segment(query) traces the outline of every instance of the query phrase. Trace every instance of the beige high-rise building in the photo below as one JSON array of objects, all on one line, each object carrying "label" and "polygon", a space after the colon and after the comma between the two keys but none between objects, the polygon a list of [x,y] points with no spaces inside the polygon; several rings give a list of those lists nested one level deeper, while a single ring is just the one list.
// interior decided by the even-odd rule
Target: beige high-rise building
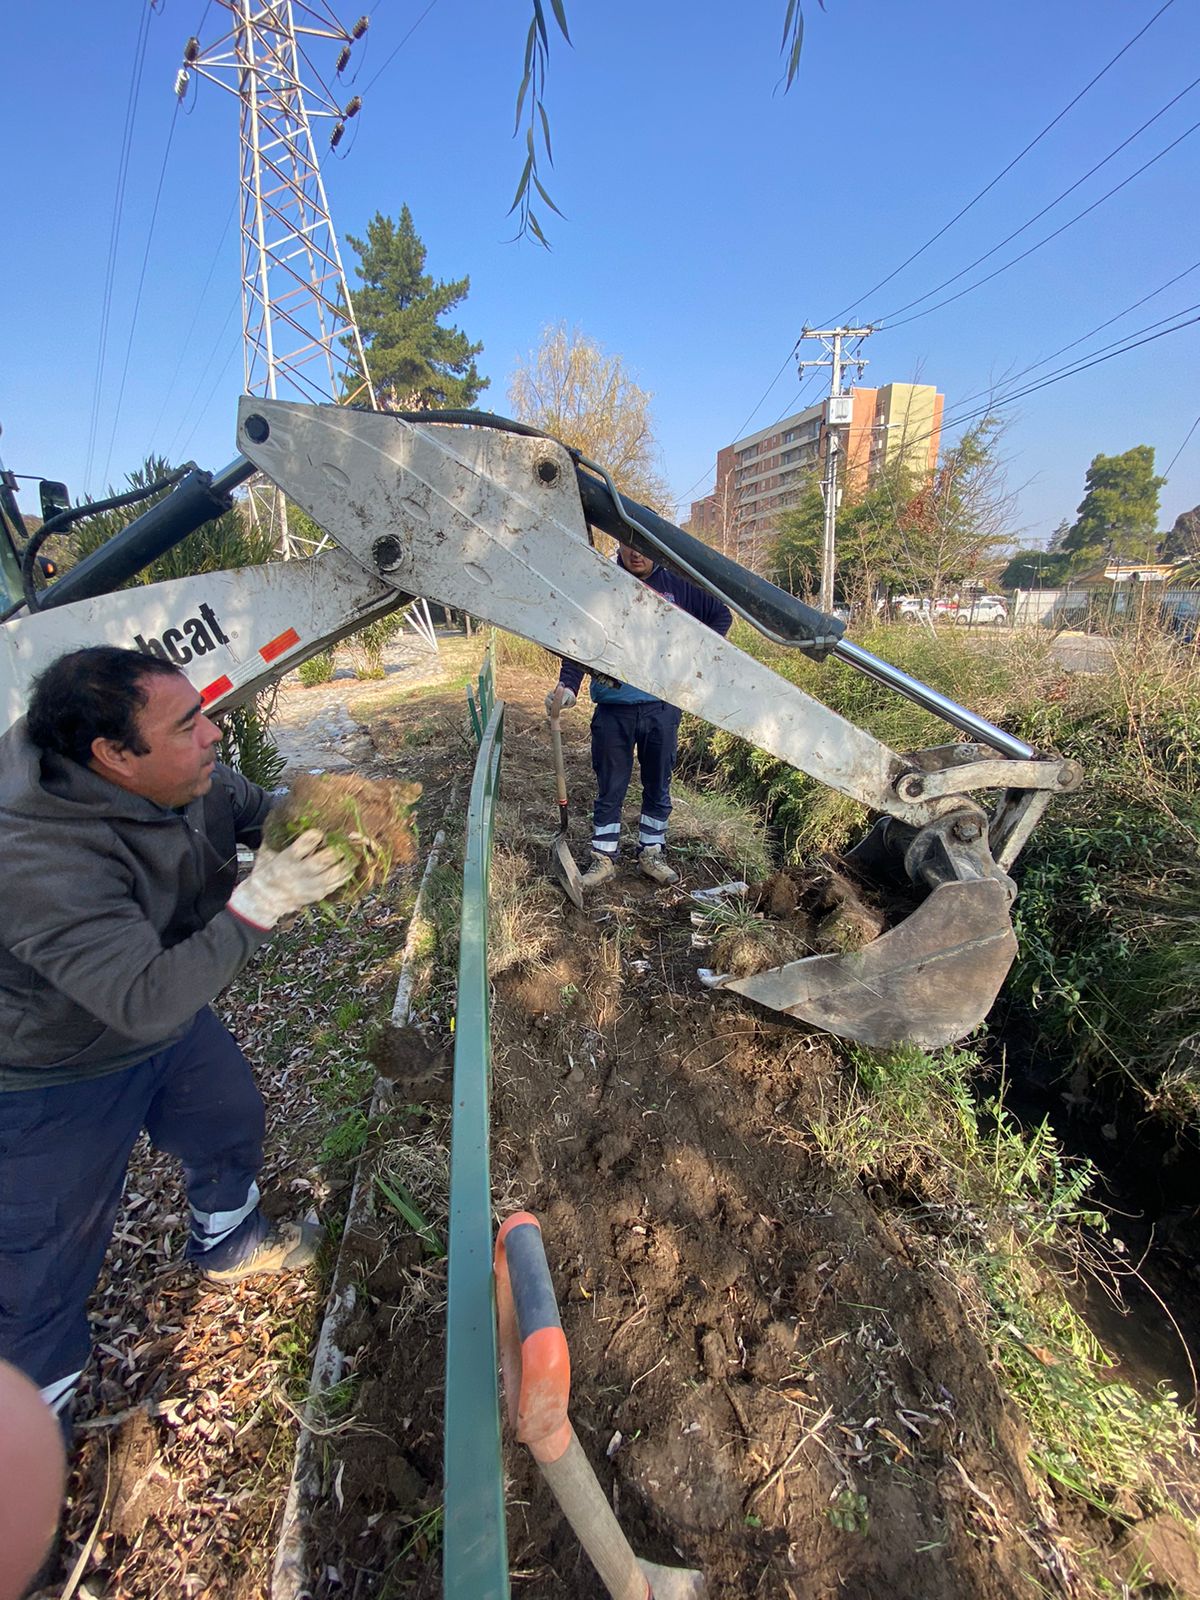
[{"label": "beige high-rise building", "polygon": [[[757,567],[782,513],[796,506],[822,470],[826,448],[825,401],[821,402],[720,449],[717,456],[714,492],[692,504],[689,525],[692,531],[748,566]],[[944,396],[932,385],[895,383],[876,389],[852,388],[852,413],[841,442],[845,488],[859,493],[902,457],[915,476],[933,473],[938,457]]]}]

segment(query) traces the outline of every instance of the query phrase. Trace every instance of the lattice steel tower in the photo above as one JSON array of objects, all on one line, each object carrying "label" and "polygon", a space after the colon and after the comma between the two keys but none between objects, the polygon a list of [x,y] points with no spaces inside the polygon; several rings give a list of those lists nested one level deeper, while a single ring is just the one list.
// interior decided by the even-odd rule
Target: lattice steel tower
[{"label": "lattice steel tower", "polygon": [[[375,406],[376,400],[321,176],[313,129],[319,123],[330,124],[329,148],[335,148],[362,104],[356,95],[341,105],[312,62],[317,49],[339,48],[333,79],[345,72],[355,43],[368,29],[365,16],[347,30],[325,4],[288,0],[216,0],[231,22],[227,31],[207,47],[194,37],[187,42],[175,92],[183,99],[194,72],[237,96],[240,105],[239,184],[245,392],[271,397]],[[252,514],[271,528],[284,555],[311,549],[311,543],[289,533],[284,496],[261,479],[251,489]]]}]

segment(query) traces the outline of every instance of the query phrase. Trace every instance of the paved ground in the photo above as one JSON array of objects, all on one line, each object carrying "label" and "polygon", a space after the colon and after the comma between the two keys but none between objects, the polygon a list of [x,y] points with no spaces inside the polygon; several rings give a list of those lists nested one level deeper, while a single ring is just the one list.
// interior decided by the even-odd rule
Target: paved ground
[{"label": "paved ground", "polygon": [[436,680],[442,675],[438,657],[421,637],[407,630],[390,642],[384,653],[385,677],[377,680],[358,680],[348,666],[340,666],[332,681],[306,689],[295,672],[282,680],[271,728],[273,738],[290,771],[330,771],[361,770],[373,747],[367,730],[350,715],[349,702],[358,706],[394,696],[398,687],[407,689]]},{"label": "paved ground", "polygon": [[1113,645],[1111,640],[1103,636],[1065,631],[1055,639],[1053,646],[1054,655],[1068,671],[1097,672],[1106,670],[1111,664],[1113,657]]}]

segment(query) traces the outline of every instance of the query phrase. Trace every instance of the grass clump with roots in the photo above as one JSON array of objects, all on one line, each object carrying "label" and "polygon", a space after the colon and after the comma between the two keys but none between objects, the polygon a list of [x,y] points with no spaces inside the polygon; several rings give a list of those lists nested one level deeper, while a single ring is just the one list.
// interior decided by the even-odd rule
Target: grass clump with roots
[{"label": "grass clump with roots", "polygon": [[417,842],[412,809],[421,792],[421,785],[390,780],[370,780],[351,775],[307,774],[298,778],[286,798],[271,810],[263,836],[267,847],[279,851],[313,828],[323,835],[326,845],[353,867],[351,877],[332,899],[337,903],[351,903],[385,882],[395,867],[414,862]]}]

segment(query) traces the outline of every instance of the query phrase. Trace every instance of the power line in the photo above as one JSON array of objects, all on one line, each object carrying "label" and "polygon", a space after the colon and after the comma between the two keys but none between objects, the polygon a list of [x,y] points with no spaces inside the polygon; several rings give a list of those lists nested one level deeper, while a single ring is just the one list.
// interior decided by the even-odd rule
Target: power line
[{"label": "power line", "polygon": [[218,388],[225,379],[228,370],[238,353],[240,340],[229,353],[223,365],[219,371],[194,423],[182,443],[180,454],[186,457],[188,447],[202,418],[206,415]]},{"label": "power line", "polygon": [[[439,2],[439,0],[430,0],[424,10],[408,30],[361,92],[364,97],[426,18]],[[1172,4],[1172,0],[1167,1]]]},{"label": "power line", "polygon": [[[1121,345],[1127,340],[1142,334],[1148,333],[1176,317],[1184,316],[1194,310],[1200,310],[1200,301],[1196,304],[1179,310],[1118,338],[1087,353],[1088,357],[1098,356]],[[956,407],[969,404],[971,400],[988,395],[986,410],[1005,403],[1013,392],[1011,388],[1006,394],[1002,388],[999,393],[988,390],[982,390],[955,402]],[[1069,373],[1076,364],[1072,362],[1063,367],[1055,370],[1061,373]],[[1023,374],[1017,373],[1010,382],[1016,382]],[[1044,361],[1035,365],[1045,365]],[[1082,361],[1084,356],[1076,359]],[[1026,371],[1036,370],[1032,367]],[[1046,360],[1054,358],[1049,356]],[[1072,343],[1082,342],[1078,340]]]},{"label": "power line", "polygon": [[[1189,317],[1157,332],[1149,333],[1146,337],[1133,339],[1106,354],[1099,354],[1073,364],[1021,390],[1012,392],[996,401],[995,405],[1006,405],[1109,360],[1200,322],[1200,314]],[[990,406],[981,408],[970,416],[951,418],[954,423],[971,420],[996,407]],[[1196,305],[1186,309],[1200,311],[1200,302]]]},{"label": "power line", "polygon": [[1039,143],[1142,37],[1175,1],[1166,1],[1147,22],[1037,135],[987,184],[951,218],[915,251],[875,285],[853,300],[829,322],[838,321],[855,306],[877,292],[920,256],[966,214]]},{"label": "power line", "polygon": [[885,324],[891,330],[908,324],[962,298],[1008,270],[1069,229],[1142,174],[1200,128],[1200,122],[1196,122],[1155,155],[1107,192],[1066,222],[1013,258],[982,278],[940,301],[895,322]]},{"label": "power line", "polygon": [[[996,387],[1003,388],[1005,384],[1013,383],[1094,336],[1200,268],[1200,261],[1196,261],[1188,267],[1106,320],[1047,355],[1033,362],[1001,381]],[[989,386],[962,398],[957,404],[965,404],[972,400],[993,392],[993,387]]]},{"label": "power line", "polygon": [[[211,342],[208,358],[197,380],[191,396],[183,411],[182,418],[168,444],[165,453],[168,459],[172,459],[176,445],[196,401],[204,384],[234,315],[241,307],[240,290],[232,302],[219,332]],[[184,443],[188,443],[198,424],[198,418],[197,423],[193,425]],[[221,377],[228,364],[228,359],[221,371]]]},{"label": "power line", "polygon": [[807,388],[820,381],[820,373],[814,373],[803,381],[793,398],[767,427],[772,429],[796,409]]},{"label": "power line", "polygon": [[159,412],[150,435],[152,442],[157,441],[166,411],[180,374],[185,356],[189,353],[202,306],[208,292],[232,222],[237,210],[238,199],[236,195],[229,208],[223,229],[212,256],[204,283],[194,302],[192,317],[186,332],[178,342],[178,350],[174,369],[165,391]]},{"label": "power line", "polygon": [[1180,456],[1183,452],[1200,422],[1199,414],[1190,427],[1186,436],[1165,470],[1163,477],[1168,479],[1171,472]]},{"label": "power line", "polygon": [[[762,405],[792,360],[799,348],[800,341],[797,340],[763,393],[746,417],[734,436],[735,440],[743,436],[743,431]],[[691,496],[692,491],[707,480],[709,473],[708,469],[686,489],[680,499],[680,505]]]},{"label": "power line", "polygon": [[85,489],[90,487],[92,466],[98,425],[112,297],[130,155],[148,36],[151,7],[142,10],[131,72],[110,231],[108,256],[102,298],[100,325],[85,470]]},{"label": "power line", "polygon": [[906,441],[906,449],[925,442],[949,428],[973,421],[986,416],[997,409],[1130,351],[1200,323],[1200,315],[1186,315],[1194,311],[1200,313],[1200,302],[1176,314],[1184,319],[1156,332],[1147,332],[1144,328],[1134,333],[1144,333],[1146,337],[1124,336],[1125,342],[1105,353],[1092,353],[1089,357],[1078,360],[1034,383],[995,399],[988,404],[963,415],[944,416],[938,428],[911,441]]},{"label": "power line", "polygon": [[[857,304],[861,300],[874,293],[896,276],[906,267],[919,256],[963,216],[999,182],[1004,176],[1016,166],[1023,157],[1039,143],[1067,114],[1105,75],[1173,4],[1175,0],[1165,0],[1165,2],[1144,25],[1106,64],[1073,98],[1008,164],[941,228],[903,262],[871,289],[850,302],[850,306]],[[1086,173],[1039,212],[1029,219],[1019,228],[1002,240],[990,250],[949,279],[915,300],[900,308],[888,315],[897,315],[901,311],[905,310],[936,293],[979,264],[1035,223],[1042,216],[1065,198],[1123,149],[1163,115],[1185,95],[1193,90],[1200,82],[1200,77],[1189,85],[1164,106],[1152,117]],[[797,341],[760,398],[744,420],[734,437],[738,438],[742,437],[745,429],[758,411],[794,356],[799,346],[799,341]],[[1141,301],[1136,302],[1121,313],[1087,334],[1082,335],[1076,340],[1028,368],[1022,370],[1025,372],[1031,371],[1078,343],[1083,341],[1129,312],[1169,285],[1164,283],[1159,290],[1154,291]],[[1122,187],[1129,182],[1174,147],[1172,143],[1151,160],[1095,203],[1099,205]],[[708,478],[709,474],[707,470],[683,492],[683,500],[688,499],[694,490]],[[1086,209],[1065,225],[1059,232],[1070,226],[1088,213]],[[1053,233],[1023,254],[1028,254],[1057,235]],[[979,284],[970,286],[962,291],[964,294],[986,282],[990,279],[986,276]],[[1021,255],[997,271],[1007,270],[1007,265],[1013,265],[1025,257]],[[803,390],[803,385],[792,404],[798,403]],[[788,412],[789,407],[777,417],[776,422],[780,421]],[[842,317],[849,306],[835,318],[830,320],[837,321]],[[956,295],[939,304],[948,304],[951,300],[960,297]],[[926,308],[930,311],[940,308],[935,306]],[[915,318],[907,318],[903,321],[915,320]],[[903,323],[897,323],[890,326],[899,326]],[[1024,373],[1019,373],[1015,376],[1020,377]],[[1173,278],[1170,282],[1179,281]],[[1195,269],[1189,267],[1188,272]],[[1188,133],[1196,130],[1192,128]],[[1180,137],[1187,137],[1186,133]],[[1094,205],[1087,210],[1094,209]],[[997,275],[992,273],[989,277]]]},{"label": "power line", "polygon": [[113,418],[104,470],[101,476],[107,480],[129,368],[133,343],[154,232],[160,204],[173,137],[178,120],[180,103],[177,99],[172,115],[153,205],[134,302],[117,400],[113,409]]},{"label": "power line", "polygon": [[877,320],[885,322],[891,317],[908,310],[952,284],[986,260],[1038,221],[1103,167],[1200,84],[1199,76],[1163,106],[1158,111],[1059,195],[1005,237],[966,266],[939,284]]}]

